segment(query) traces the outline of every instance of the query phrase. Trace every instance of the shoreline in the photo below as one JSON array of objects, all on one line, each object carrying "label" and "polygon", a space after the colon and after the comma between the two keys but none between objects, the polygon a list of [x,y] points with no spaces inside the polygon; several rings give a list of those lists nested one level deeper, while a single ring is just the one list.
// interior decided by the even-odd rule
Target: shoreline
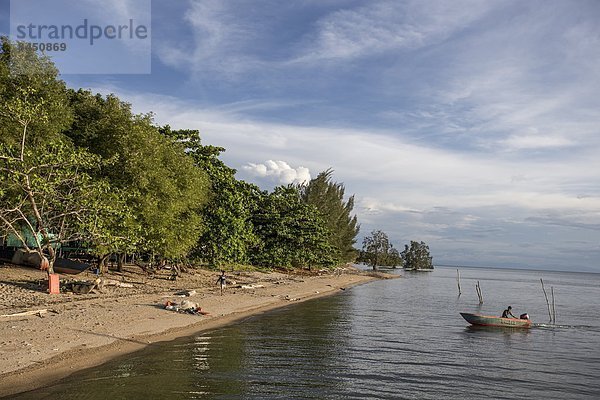
[{"label": "shoreline", "polygon": [[[261,283],[260,287],[244,290],[240,288],[228,288],[225,295],[219,296],[213,287],[199,289],[195,295],[186,298],[199,304],[205,310],[212,312],[208,317],[166,311],[161,306],[167,298],[179,299],[169,290],[138,294],[126,297],[98,297],[83,301],[52,304],[47,307],[57,310],[41,317],[36,315],[13,318],[0,317],[0,338],[17,337],[2,343],[0,355],[0,398],[50,385],[78,371],[100,365],[110,360],[156,344],[242,322],[249,317],[312,299],[333,295],[344,289],[385,277],[353,270],[352,273],[302,276],[298,277],[279,273],[252,273],[254,280]],[[212,281],[213,272],[206,272]]]}]

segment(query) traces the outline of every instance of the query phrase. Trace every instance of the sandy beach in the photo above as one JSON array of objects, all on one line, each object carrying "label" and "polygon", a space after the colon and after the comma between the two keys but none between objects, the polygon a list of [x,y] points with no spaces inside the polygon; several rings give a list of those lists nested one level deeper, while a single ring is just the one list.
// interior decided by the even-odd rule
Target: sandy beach
[{"label": "sandy beach", "polygon": [[[278,272],[241,272],[228,274],[229,284],[222,296],[216,283],[218,274],[213,271],[193,270],[180,276],[176,281],[168,280],[168,270],[151,278],[139,273],[138,267],[128,267],[123,274],[112,273],[107,277],[131,287],[108,286],[89,294],[64,293],[53,295],[45,293],[45,273],[34,269],[5,265],[0,267],[0,397],[47,385],[76,371],[98,365],[114,357],[138,350],[157,342],[169,340],[241,321],[251,315],[321,296],[331,295],[354,285],[377,279],[377,275],[367,274],[350,267],[319,274],[290,274]],[[164,305],[167,301],[180,303],[184,300],[196,303],[209,315],[196,315],[165,310]],[[93,280],[95,276],[84,272],[76,279]],[[19,313],[40,310],[36,315],[12,315]],[[73,276],[61,276],[61,280],[73,279]],[[185,296],[181,291],[187,291],[192,296]]]}]

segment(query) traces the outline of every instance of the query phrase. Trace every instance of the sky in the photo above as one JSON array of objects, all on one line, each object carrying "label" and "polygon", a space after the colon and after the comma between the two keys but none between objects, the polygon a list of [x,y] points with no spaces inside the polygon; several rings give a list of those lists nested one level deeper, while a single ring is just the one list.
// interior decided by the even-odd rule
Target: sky
[{"label": "sky", "polygon": [[[283,1],[267,0],[173,0],[151,2],[151,73],[63,74],[68,85],[119,96],[140,113],[153,112],[156,123],[199,130],[203,143],[226,147],[223,160],[238,171],[237,177],[270,189],[279,184],[304,181],[331,167],[336,181],[344,183],[348,194],[354,194],[362,237],[377,229],[385,231],[399,250],[412,240],[427,242],[437,265],[482,266],[600,272],[600,14],[598,0],[557,1],[463,0],[448,1],[322,0]],[[102,6],[126,16],[144,5],[138,0],[105,0]],[[0,32],[9,33],[9,1],[0,0]],[[96,56],[120,62],[108,49],[98,50]]]}]

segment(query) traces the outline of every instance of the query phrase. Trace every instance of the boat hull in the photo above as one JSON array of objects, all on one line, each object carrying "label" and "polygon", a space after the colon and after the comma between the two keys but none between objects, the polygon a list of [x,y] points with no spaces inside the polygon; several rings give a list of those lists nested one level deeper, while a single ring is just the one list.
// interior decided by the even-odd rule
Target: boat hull
[{"label": "boat hull", "polygon": [[[41,269],[41,261],[37,252],[27,252],[23,249],[18,248],[0,247],[0,261],[9,262],[16,265],[19,265]],[[78,274],[91,268],[91,264],[74,260],[63,258],[56,258],[54,265],[54,272],[62,274]]]},{"label": "boat hull", "polygon": [[509,327],[512,328],[530,328],[532,323],[530,319],[504,318],[493,316],[486,316],[477,314],[467,313],[460,313],[463,318],[472,325],[479,326]]}]

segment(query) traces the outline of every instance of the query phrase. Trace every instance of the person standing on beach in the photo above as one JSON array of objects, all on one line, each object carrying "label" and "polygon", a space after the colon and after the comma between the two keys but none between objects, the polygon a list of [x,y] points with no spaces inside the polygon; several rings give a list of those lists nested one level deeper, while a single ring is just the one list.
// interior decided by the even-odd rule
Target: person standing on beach
[{"label": "person standing on beach", "polygon": [[218,278],[216,283],[221,285],[220,286],[221,295],[223,295],[223,292],[226,286],[226,280],[225,271],[223,270],[222,269],[221,274]]}]

